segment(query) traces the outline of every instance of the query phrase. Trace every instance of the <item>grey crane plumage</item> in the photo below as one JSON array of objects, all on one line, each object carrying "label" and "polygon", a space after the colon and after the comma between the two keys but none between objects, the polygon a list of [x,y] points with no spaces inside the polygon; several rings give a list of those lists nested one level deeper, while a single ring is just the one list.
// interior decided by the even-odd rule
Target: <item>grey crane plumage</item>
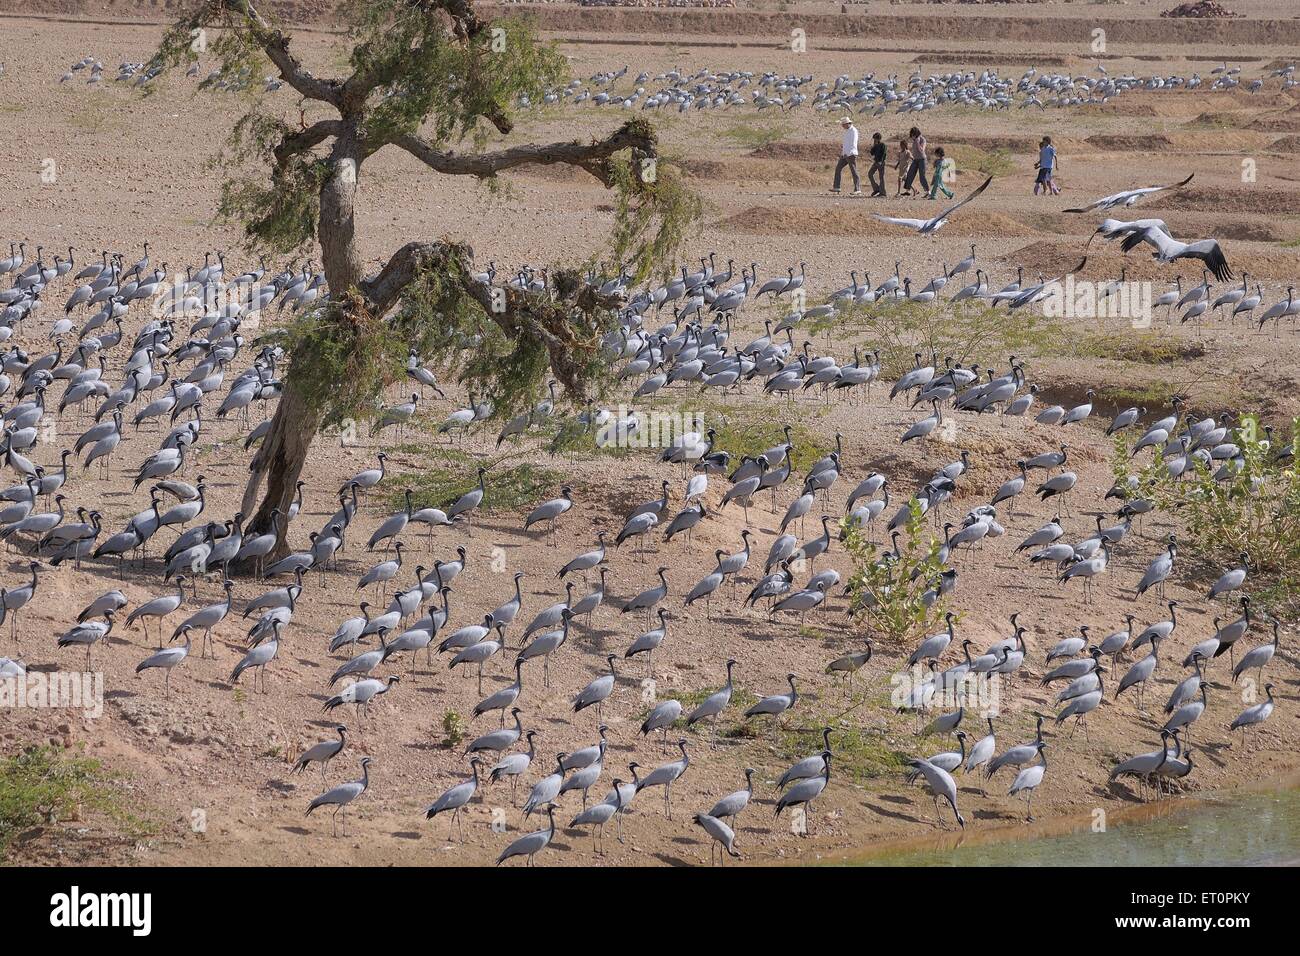
[{"label": "grey crane plumage", "polygon": [[1038,753],[1039,763],[1021,769],[1008,791],[1009,797],[1023,792],[1026,797],[1026,820],[1032,823],[1032,796],[1044,778],[1047,767],[1047,763],[1045,755],[1046,743],[1040,740],[1036,744]]},{"label": "grey crane plumage", "polygon": [[720,862],[725,861],[725,854],[739,859],[740,854],[735,851],[734,846],[736,837],[733,829],[721,820],[710,814],[698,813],[693,816],[693,822],[700,826],[711,839],[710,846],[710,863],[712,863],[714,852],[718,853]]},{"label": "grey crane plumage", "polygon": [[470,754],[482,751],[494,751],[499,752],[507,750],[519,740],[522,733],[522,727],[519,708],[515,707],[510,710],[515,722],[514,728],[504,728],[481,735],[473,740],[466,749],[465,754]]},{"label": "grey crane plumage", "polygon": [[1233,682],[1235,683],[1241,674],[1251,669],[1257,669],[1259,680],[1262,680],[1262,671],[1276,654],[1280,644],[1279,621],[1275,617],[1271,621],[1273,633],[1273,640],[1269,643],[1258,646],[1246,653],[1233,669]]},{"label": "grey crane plumage", "polygon": [[711,719],[713,730],[713,741],[716,745],[716,734],[718,718],[730,702],[733,690],[733,669],[737,663],[736,659],[730,657],[726,663],[727,681],[723,687],[707,697],[691,711],[687,718],[687,727],[692,726],[700,720]]},{"label": "grey crane plumage", "polygon": [[1231,722],[1230,731],[1242,730],[1244,736],[1252,727],[1256,727],[1268,720],[1275,708],[1275,702],[1273,696],[1274,685],[1268,682],[1264,687],[1266,694],[1266,700],[1248,707]]},{"label": "grey crane plumage", "polygon": [[152,668],[160,668],[164,670],[164,696],[169,695],[169,682],[171,670],[180,664],[188,657],[191,647],[188,627],[182,633],[184,640],[184,647],[161,649],[147,658],[136,666],[135,670],[137,674]]},{"label": "grey crane plumage", "polygon": [[525,735],[528,745],[528,751],[520,753],[508,754],[500,758],[496,764],[490,769],[489,776],[490,782],[495,783],[506,777],[510,778],[512,807],[515,803],[518,782],[530,767],[536,755],[534,741],[538,733],[534,730],[529,730]]},{"label": "grey crane plumage", "polygon": [[346,745],[346,725],[340,723],[334,728],[338,734],[338,739],[321,741],[304,751],[291,769],[291,773],[303,773],[312,762],[319,763],[322,783],[324,783],[327,767],[330,761],[340,754]]},{"label": "grey crane plumage", "polygon": [[516,856],[526,856],[526,865],[532,866],[535,855],[550,844],[555,834],[554,814],[555,810],[555,804],[547,804],[544,809],[548,816],[549,824],[548,828],[524,835],[511,842],[496,860],[496,865],[500,865],[506,860]]},{"label": "grey crane plumage", "polygon": [[323,706],[323,710],[330,711],[347,704],[354,704],[359,719],[368,712],[370,704],[378,697],[387,693],[401,680],[400,676],[392,675],[383,680],[368,678],[354,682],[337,695],[328,699]]},{"label": "grey crane plumage", "polygon": [[[471,778],[447,789],[430,805],[424,811],[425,819],[432,819],[440,813],[450,811],[452,815],[449,825],[448,836],[449,841],[455,827],[460,820],[462,809],[468,805],[478,788],[480,759],[475,756],[470,758]],[[461,834],[463,840],[463,821]]]},{"label": "grey crane plumage", "polygon": [[637,793],[650,787],[661,786],[665,787],[665,814],[671,820],[671,784],[681,778],[690,766],[690,759],[686,749],[687,741],[683,738],[676,743],[682,756],[677,760],[663,764],[654,769],[651,773],[637,781],[636,789]]},{"label": "grey crane plumage", "polygon": [[610,795],[605,801],[585,808],[570,823],[571,828],[593,825],[593,842],[597,853],[603,855],[604,851],[603,844],[604,827],[611,819],[618,817],[619,834],[618,841],[623,842],[621,834],[621,816],[624,806],[623,796],[626,785],[620,778],[614,778]]},{"label": "grey crane plumage", "polygon": [[369,786],[369,767],[372,761],[371,757],[364,757],[361,761],[362,779],[338,785],[314,798],[309,805],[305,815],[309,815],[316,809],[323,806],[334,806],[332,817],[333,836],[337,836],[337,817],[342,811],[346,820],[345,808],[365,792]]},{"label": "grey crane plumage", "polygon": [[938,800],[943,799],[948,802],[959,825],[964,829],[965,820],[957,806],[957,787],[955,781],[949,772],[921,757],[909,761],[908,765],[925,778],[926,784],[934,797],[936,808],[936,817],[942,821],[938,813]]},{"label": "grey crane plumage", "polygon": [[607,675],[603,675],[592,680],[574,699],[573,708],[575,713],[594,706],[599,719],[604,702],[610,697],[615,688],[617,677],[615,666],[616,656],[612,654],[605,656],[611,672]]}]

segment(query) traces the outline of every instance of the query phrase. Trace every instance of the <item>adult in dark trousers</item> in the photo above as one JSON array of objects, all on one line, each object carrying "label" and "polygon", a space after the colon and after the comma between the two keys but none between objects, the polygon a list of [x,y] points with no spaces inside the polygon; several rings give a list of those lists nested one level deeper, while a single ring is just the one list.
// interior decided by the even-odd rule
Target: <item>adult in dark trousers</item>
[{"label": "adult in dark trousers", "polygon": [[926,155],[926,140],[917,127],[913,127],[910,131],[910,143],[911,165],[904,184],[905,191],[911,192],[913,188],[913,181],[919,176],[922,195],[929,192],[929,184],[926,173],[927,160]]},{"label": "adult in dark trousers", "polygon": [[883,142],[881,132],[874,132],[870,152],[872,163],[869,169],[868,178],[872,188],[871,197],[887,197],[884,178],[887,156],[887,148]]},{"label": "adult in dark trousers", "polygon": [[841,176],[843,169],[847,166],[852,176],[853,182],[853,195],[860,195],[860,180],[856,165],[858,153],[858,131],[849,117],[846,116],[840,120],[843,134],[840,156],[835,169],[832,192],[839,193],[841,189]]}]

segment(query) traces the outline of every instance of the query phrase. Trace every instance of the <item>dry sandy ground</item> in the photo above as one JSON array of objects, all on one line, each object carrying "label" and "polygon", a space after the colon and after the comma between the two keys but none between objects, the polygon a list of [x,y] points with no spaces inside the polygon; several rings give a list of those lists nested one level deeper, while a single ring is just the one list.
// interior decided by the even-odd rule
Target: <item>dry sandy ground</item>
[{"label": "dry sandy ground", "polygon": [[[900,258],[919,285],[974,244],[997,284],[1023,265],[1030,276],[1075,261],[1094,220],[1061,213],[1078,199],[1196,172],[1194,189],[1142,209],[1182,231],[1220,235],[1235,266],[1258,276],[1273,296],[1299,273],[1300,198],[1291,143],[1300,130],[1300,108],[1273,90],[1266,94],[1131,94],[1112,106],[1069,113],[940,111],[924,118],[930,143],[1006,149],[1015,171],[999,176],[982,200],[933,241],[890,232],[868,215],[929,205],[830,198],[825,192],[838,135],[829,116],[739,113],[663,117],[664,143],[683,154],[712,205],[697,246],[773,274],[806,260],[814,296],[844,286],[853,267],[880,281]],[[226,684],[244,634],[232,621],[219,630],[218,661],[189,660],[165,701],[158,676],[131,673],[154,644],[122,630],[94,655],[109,694],[104,718],[90,722],[41,711],[0,714],[4,751],[47,739],[83,744],[119,776],[125,802],[152,823],[140,838],[99,815],[27,835],[13,849],[17,861],[177,863],[488,863],[525,823],[503,787],[487,788],[466,821],[464,842],[448,843],[445,819],[426,823],[420,810],[467,771],[461,748],[445,747],[444,713],[468,714],[478,696],[474,679],[446,673],[445,657],[402,684],[361,723],[345,715],[354,739],[329,781],[353,778],[360,755],[372,756],[372,788],[348,815],[345,837],[331,838],[328,820],[302,816],[320,781],[289,776],[291,760],[335,722],[320,711],[333,660],[324,648],[338,621],[355,610],[354,580],[373,561],[359,546],[388,508],[372,494],[337,573],[311,583],[262,695]],[[659,694],[717,688],[727,656],[738,658],[737,685],[753,695],[779,691],[792,670],[806,695],[781,736],[765,727],[710,748],[708,736],[687,731],[693,759],[665,820],[661,792],[643,793],[624,822],[626,843],[607,842],[610,863],[707,863],[709,848],[688,818],[740,784],[743,767],[756,767],[757,803],[740,821],[738,847],[748,862],[829,857],[934,831],[930,798],[889,772],[833,777],[804,839],[772,817],[775,779],[792,759],[817,749],[819,728],[831,720],[883,759],[948,749],[883,707],[899,649],[884,648],[851,700],[821,673],[826,661],[861,643],[838,594],[825,618],[772,624],[728,595],[712,615],[679,603],[717,549],[735,550],[744,518],[734,506],[706,523],[692,544],[660,544],[645,565],[623,552],[610,561],[609,601],[554,660],[547,689],[534,667],[525,672],[524,725],[541,731],[531,781],[548,771],[554,754],[595,740],[596,716],[571,714],[570,699],[642,630],[612,608],[651,583],[657,560],[670,565],[670,637],[656,660]],[[108,65],[147,57],[157,28],[0,20],[7,72],[0,83],[0,192],[6,199],[2,235],[94,257],[104,247],[134,256],[144,238],[173,269],[238,242],[230,227],[209,222],[218,180],[201,166],[217,150],[238,104],[174,78],[153,98],[56,82],[67,64],[92,51]],[[611,220],[590,180],[547,171],[515,175],[507,199],[429,175],[401,155],[384,153],[367,165],[357,229],[374,264],[411,236],[468,236],[483,262],[580,260],[599,248]],[[1106,634],[1130,611],[1146,622],[1165,613],[1153,595],[1134,602],[1131,589],[1171,526],[1158,517],[1120,550],[1094,603],[1030,572],[1011,548],[1054,509],[1027,501],[1005,518],[1007,536],[960,563],[961,636],[982,647],[1005,632],[1011,611],[1030,627],[1028,675],[1003,695],[998,748],[1032,737],[1033,712],[1052,708],[1038,682],[1044,651],[1083,622]],[[509,595],[511,570],[526,569],[524,618],[563,596],[553,571],[669,478],[680,507],[678,473],[647,455],[551,460],[530,441],[511,449],[505,463],[532,461],[569,473],[578,505],[560,524],[556,548],[520,531],[520,513],[490,516],[473,533],[410,537],[411,561],[427,565],[465,543],[470,567],[455,584],[455,625],[473,622]],[[1067,403],[1089,383],[1105,383],[1098,419],[1135,387],[1189,392],[1199,409],[1261,408],[1276,420],[1297,410],[1293,328],[1259,334],[1212,324],[1177,365],[1102,357],[1089,343],[1129,328],[1088,322],[1027,361],[1047,400]],[[845,470],[828,512],[841,514],[845,493],[872,469],[887,473],[902,496],[966,447],[974,460],[951,514],[985,501],[1021,457],[1055,446],[1060,429],[962,417],[952,446],[898,446],[897,437],[921,415],[875,389],[865,404],[774,403],[746,388],[745,407],[813,429],[825,448],[845,435]],[[1133,791],[1103,786],[1114,759],[1152,747],[1159,723],[1123,698],[1096,714],[1089,737],[1054,731],[1051,770],[1034,803],[1040,818],[1069,818],[1132,804]],[[1281,777],[1295,768],[1297,678],[1289,628],[1271,674],[1282,702],[1247,763],[1225,730],[1242,705],[1235,693],[1217,688],[1201,723],[1192,792]],[[917,54],[638,47],[577,43],[568,46],[578,77],[624,65],[653,72],[675,65],[816,73],[910,72]],[[91,564],[43,572],[41,594],[23,618],[22,649],[34,670],[80,667],[80,655],[53,646],[81,606],[109,587],[121,587],[133,604],[163,591],[155,563],[142,575]],[[612,747],[596,800],[632,760],[648,768],[672,757],[635,732],[643,711],[640,662],[627,666],[605,713]],[[143,506],[127,475],[156,445],[145,430],[122,443],[108,483],[77,473],[67,487],[71,503],[100,508],[110,529]],[[334,510],[333,491],[385,445],[367,437],[348,448],[320,439],[308,468],[309,494],[295,544]],[[235,511],[246,466],[237,422],[215,422],[186,477],[207,476],[214,517]],[[1066,435],[1080,483],[1066,537],[1083,538],[1110,480],[1107,445],[1095,421]],[[1166,658],[1179,659],[1214,627],[1203,595],[1207,569],[1186,568],[1189,577],[1169,589],[1187,611]],[[618,112],[564,109],[525,118],[517,139],[569,138],[614,126]],[[1005,773],[986,799],[964,780],[960,800],[971,829],[1019,828],[1024,808],[1005,797]],[[1030,196],[1032,145],[1046,131],[1061,141],[1063,197]],[[409,430],[390,463],[398,474],[445,461],[430,430]],[[538,863],[596,863],[587,835],[566,829]],[[71,286],[65,280],[19,343],[33,355],[46,351],[50,316]],[[87,422],[67,417],[35,457],[47,465]],[[753,508],[756,575],[780,517]],[[321,73],[339,65],[323,33],[303,39],[306,60]],[[1088,277],[1116,277],[1122,258],[1110,249],[1089,259]],[[1131,276],[1198,279],[1197,269],[1159,271],[1130,256]],[[491,458],[493,425],[456,450]],[[1208,70],[1214,57],[1187,59],[1178,47],[1166,68]],[[832,346],[839,356],[870,340],[845,328]],[[5,555],[5,582],[23,578],[27,554]],[[1163,698],[1182,673],[1166,665],[1149,700]],[[424,415],[434,424],[456,403],[427,402]],[[833,546],[828,564],[848,576],[848,557]],[[235,592],[241,604],[263,588],[243,579]],[[499,658],[486,679],[494,687],[509,682]],[[698,394],[680,390],[669,404],[692,409]],[[41,183],[43,159],[55,159],[58,181]],[[1258,180],[1242,184],[1241,160],[1255,160]],[[494,807],[504,809],[509,834],[490,828]],[[1002,367],[1005,354],[957,357]],[[570,793],[559,816],[566,823],[581,802]],[[905,125],[890,115],[878,124],[891,137]],[[206,833],[192,832],[192,811],[205,811]],[[1192,338],[1159,319],[1157,335]],[[758,329],[762,312],[752,313],[737,336]],[[218,594],[209,580],[191,610]],[[1132,55],[1160,56],[1158,39]],[[1151,70],[1135,58],[1109,68]]]}]

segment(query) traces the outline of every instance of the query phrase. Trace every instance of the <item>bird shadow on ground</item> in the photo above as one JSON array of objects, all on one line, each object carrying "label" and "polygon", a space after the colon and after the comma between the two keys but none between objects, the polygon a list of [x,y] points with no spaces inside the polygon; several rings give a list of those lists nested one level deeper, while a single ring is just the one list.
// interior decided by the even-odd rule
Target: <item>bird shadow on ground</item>
[{"label": "bird shadow on ground", "polygon": [[441,744],[433,743],[425,741],[410,741],[401,745],[408,749],[429,752],[448,749]]},{"label": "bird shadow on ground", "polygon": [[284,826],[279,828],[285,832],[301,836],[309,836],[313,832],[306,828],[298,826]]},{"label": "bird shadow on ground", "polygon": [[[104,699],[109,700],[129,699],[139,696],[136,692],[127,690],[116,690],[104,693]],[[29,668],[29,670],[34,670],[37,668]]]},{"label": "bird shadow on ground", "polygon": [[281,793],[293,793],[297,791],[297,785],[283,780],[274,779],[267,781],[266,786],[271,789]]},{"label": "bird shadow on ground", "polygon": [[869,810],[877,815],[902,821],[924,825],[927,822],[914,815],[887,809],[887,808],[866,801],[863,805]]},{"label": "bird shadow on ground", "polygon": [[1231,748],[1225,743],[1212,744],[1204,741],[1194,740],[1190,745],[1196,754],[1203,756],[1216,766],[1222,768],[1227,767],[1227,760],[1223,753]]},{"label": "bird shadow on ground", "polygon": [[390,834],[391,837],[399,839],[414,840],[418,840],[422,839],[422,834],[414,831],[395,831]]},{"label": "bird shadow on ground", "polygon": [[664,853],[653,853],[653,857],[666,865],[677,867],[689,867],[694,865],[680,857],[674,856]]}]

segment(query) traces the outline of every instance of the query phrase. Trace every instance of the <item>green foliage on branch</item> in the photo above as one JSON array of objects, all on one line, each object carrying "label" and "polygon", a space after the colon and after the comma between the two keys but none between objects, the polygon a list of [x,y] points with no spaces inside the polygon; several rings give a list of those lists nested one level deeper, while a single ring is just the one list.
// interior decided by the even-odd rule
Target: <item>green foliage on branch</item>
[{"label": "green foliage on branch", "polygon": [[680,166],[671,159],[662,156],[655,158],[624,156],[611,161],[610,166],[616,198],[615,221],[606,268],[612,270],[624,267],[637,282],[645,280],[657,271],[664,277],[676,264],[687,240],[696,228],[703,211],[703,201],[699,194],[684,184]]},{"label": "green foliage on branch", "polygon": [[[1278,460],[1279,445],[1268,440],[1255,417],[1247,415],[1227,440],[1238,445],[1241,466],[1222,480],[1214,480],[1224,460],[1207,464],[1196,457],[1180,477],[1171,477],[1169,463],[1159,448],[1146,466],[1132,460],[1124,435],[1115,436],[1112,466],[1117,482],[1124,487],[1134,478],[1138,484],[1127,492],[1129,498],[1145,497],[1180,520],[1179,553],[1200,562],[1211,575],[1236,564],[1243,550],[1251,559],[1250,592],[1276,614],[1300,611],[1300,478],[1294,460]],[[1295,419],[1280,443],[1295,447],[1300,435],[1300,419]]]},{"label": "green foliage on branch", "polygon": [[[512,168],[511,157],[481,166],[445,164],[450,146],[467,141],[478,151],[493,132],[505,135],[513,128],[511,113],[522,97],[535,101],[568,77],[567,59],[523,18],[482,19],[469,0],[346,0],[339,10],[348,28],[340,42],[352,74],[336,78],[316,76],[302,66],[278,23],[250,0],[203,0],[167,30],[150,67],[164,70],[204,58],[250,100],[213,165],[224,175],[218,216],[243,227],[246,248],[257,253],[306,254],[320,237],[322,190],[330,189],[341,162],[351,162],[359,173],[366,158],[390,143],[406,148],[436,168],[482,177],[494,189],[497,168]],[[302,314],[273,335],[290,356],[286,383],[299,393],[324,427],[371,416],[384,386],[402,375],[409,348],[492,402],[501,415],[534,401],[552,373],[575,399],[604,391],[610,372],[600,350],[601,337],[615,326],[617,303],[596,295],[587,283],[625,272],[639,280],[672,267],[702,207],[669,160],[654,156],[655,134],[647,119],[630,120],[606,148],[631,141],[621,152],[576,154],[569,143],[563,160],[597,175],[615,193],[616,219],[606,251],[583,262],[551,264],[548,291],[513,296],[508,312],[489,311],[468,276],[469,250],[425,264],[399,296],[375,300],[330,279],[330,300]],[[312,110],[285,117],[285,100],[267,97],[259,78],[278,73]],[[320,106],[329,111],[327,120],[314,118]]]},{"label": "green foliage on branch", "polygon": [[943,597],[927,606],[924,596],[927,591],[937,587],[944,564],[940,558],[942,542],[925,531],[925,519],[918,502],[913,498],[909,503],[910,513],[898,542],[897,554],[883,548],[878,555],[857,526],[846,525],[845,548],[852,558],[854,569],[848,584],[851,596],[850,614],[895,645],[904,645],[933,630],[947,609]]}]

